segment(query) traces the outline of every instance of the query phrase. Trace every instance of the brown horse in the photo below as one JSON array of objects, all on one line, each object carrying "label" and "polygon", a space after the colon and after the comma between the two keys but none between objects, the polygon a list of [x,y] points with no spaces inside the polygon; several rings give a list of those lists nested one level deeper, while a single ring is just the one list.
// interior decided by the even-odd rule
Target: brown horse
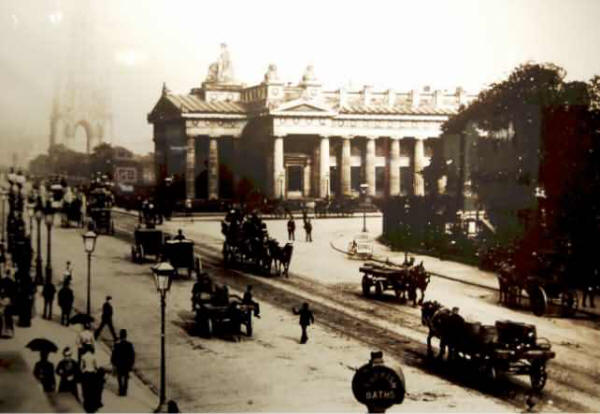
[{"label": "brown horse", "polygon": [[423,325],[428,326],[429,330],[427,341],[427,349],[429,358],[433,356],[433,350],[431,341],[434,337],[440,339],[440,349],[437,358],[442,359],[448,347],[448,356],[451,360],[457,356],[457,346],[460,340],[460,336],[464,330],[464,320],[456,311],[446,308],[436,301],[427,301],[422,304],[421,313]]}]

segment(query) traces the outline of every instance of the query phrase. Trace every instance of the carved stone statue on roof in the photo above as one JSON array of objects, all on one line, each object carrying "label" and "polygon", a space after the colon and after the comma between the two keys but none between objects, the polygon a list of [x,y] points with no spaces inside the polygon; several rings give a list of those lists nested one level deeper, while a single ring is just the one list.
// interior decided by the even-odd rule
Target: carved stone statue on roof
[{"label": "carved stone statue on roof", "polygon": [[232,64],[226,44],[222,42],[221,47],[221,53],[218,60],[210,64],[207,76],[205,81],[215,83],[230,83],[234,81],[233,70]]},{"label": "carved stone statue on roof", "polygon": [[316,77],[314,73],[314,69],[313,65],[308,65],[306,68],[304,73],[302,77],[302,83],[311,83],[317,81]]},{"label": "carved stone statue on roof", "polygon": [[265,83],[269,83],[279,81],[279,79],[277,71],[277,66],[274,64],[270,64],[267,71],[264,76],[264,81]]}]

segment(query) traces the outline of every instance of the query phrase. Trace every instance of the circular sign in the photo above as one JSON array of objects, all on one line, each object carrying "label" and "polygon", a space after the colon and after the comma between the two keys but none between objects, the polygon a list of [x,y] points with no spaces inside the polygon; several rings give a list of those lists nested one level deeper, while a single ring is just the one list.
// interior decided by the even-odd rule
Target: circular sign
[{"label": "circular sign", "polygon": [[404,399],[406,390],[404,377],[401,371],[397,373],[390,368],[382,365],[375,365],[367,364],[357,370],[352,381],[352,388],[355,398],[361,403],[366,405],[370,412],[382,412],[395,404],[401,404]]}]

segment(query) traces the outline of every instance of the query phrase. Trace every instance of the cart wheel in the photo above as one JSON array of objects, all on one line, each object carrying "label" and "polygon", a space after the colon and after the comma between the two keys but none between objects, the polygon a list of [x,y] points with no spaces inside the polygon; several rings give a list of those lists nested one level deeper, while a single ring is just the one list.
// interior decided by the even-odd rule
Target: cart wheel
[{"label": "cart wheel", "polygon": [[545,362],[534,361],[531,365],[530,370],[530,379],[532,388],[536,391],[540,391],[544,388],[547,378],[547,374],[545,366]]},{"label": "cart wheel", "polygon": [[371,284],[369,279],[365,274],[362,279],[362,290],[363,294],[365,297],[369,297],[370,295],[370,290]]},{"label": "cart wheel", "polygon": [[139,244],[137,248],[138,254],[138,262],[141,263],[144,261],[145,254],[144,250],[143,245]]},{"label": "cart wheel", "polygon": [[252,320],[252,316],[251,311],[249,311],[247,323],[246,328],[246,333],[248,337],[252,337],[253,331]]},{"label": "cart wheel", "polygon": [[531,309],[535,316],[542,316],[546,312],[548,301],[546,293],[541,286],[533,286],[528,293],[529,295]]},{"label": "cart wheel", "polygon": [[567,290],[569,291],[562,292],[561,296],[562,314],[565,316],[570,317],[574,316],[577,310],[578,306],[578,299],[576,291],[572,290]]},{"label": "cart wheel", "polygon": [[380,281],[375,283],[375,288],[376,294],[379,298],[380,297],[383,295],[384,288],[383,287],[383,283]]}]

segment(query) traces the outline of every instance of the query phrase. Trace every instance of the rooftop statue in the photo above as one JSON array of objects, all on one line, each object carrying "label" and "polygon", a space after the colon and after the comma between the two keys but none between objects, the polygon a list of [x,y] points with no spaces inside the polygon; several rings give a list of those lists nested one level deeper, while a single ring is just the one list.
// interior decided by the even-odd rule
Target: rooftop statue
[{"label": "rooftop statue", "polygon": [[233,74],[233,69],[226,43],[221,43],[221,53],[218,60],[210,64],[207,76],[205,82],[223,83],[230,83],[234,81]]},{"label": "rooftop statue", "polygon": [[313,65],[308,65],[306,68],[304,73],[302,77],[302,83],[307,83],[316,81],[316,77],[314,73],[314,69]]},{"label": "rooftop statue", "polygon": [[279,79],[277,71],[277,66],[274,64],[270,64],[267,71],[264,76],[264,80],[266,84],[267,83],[272,82],[280,80]]}]

